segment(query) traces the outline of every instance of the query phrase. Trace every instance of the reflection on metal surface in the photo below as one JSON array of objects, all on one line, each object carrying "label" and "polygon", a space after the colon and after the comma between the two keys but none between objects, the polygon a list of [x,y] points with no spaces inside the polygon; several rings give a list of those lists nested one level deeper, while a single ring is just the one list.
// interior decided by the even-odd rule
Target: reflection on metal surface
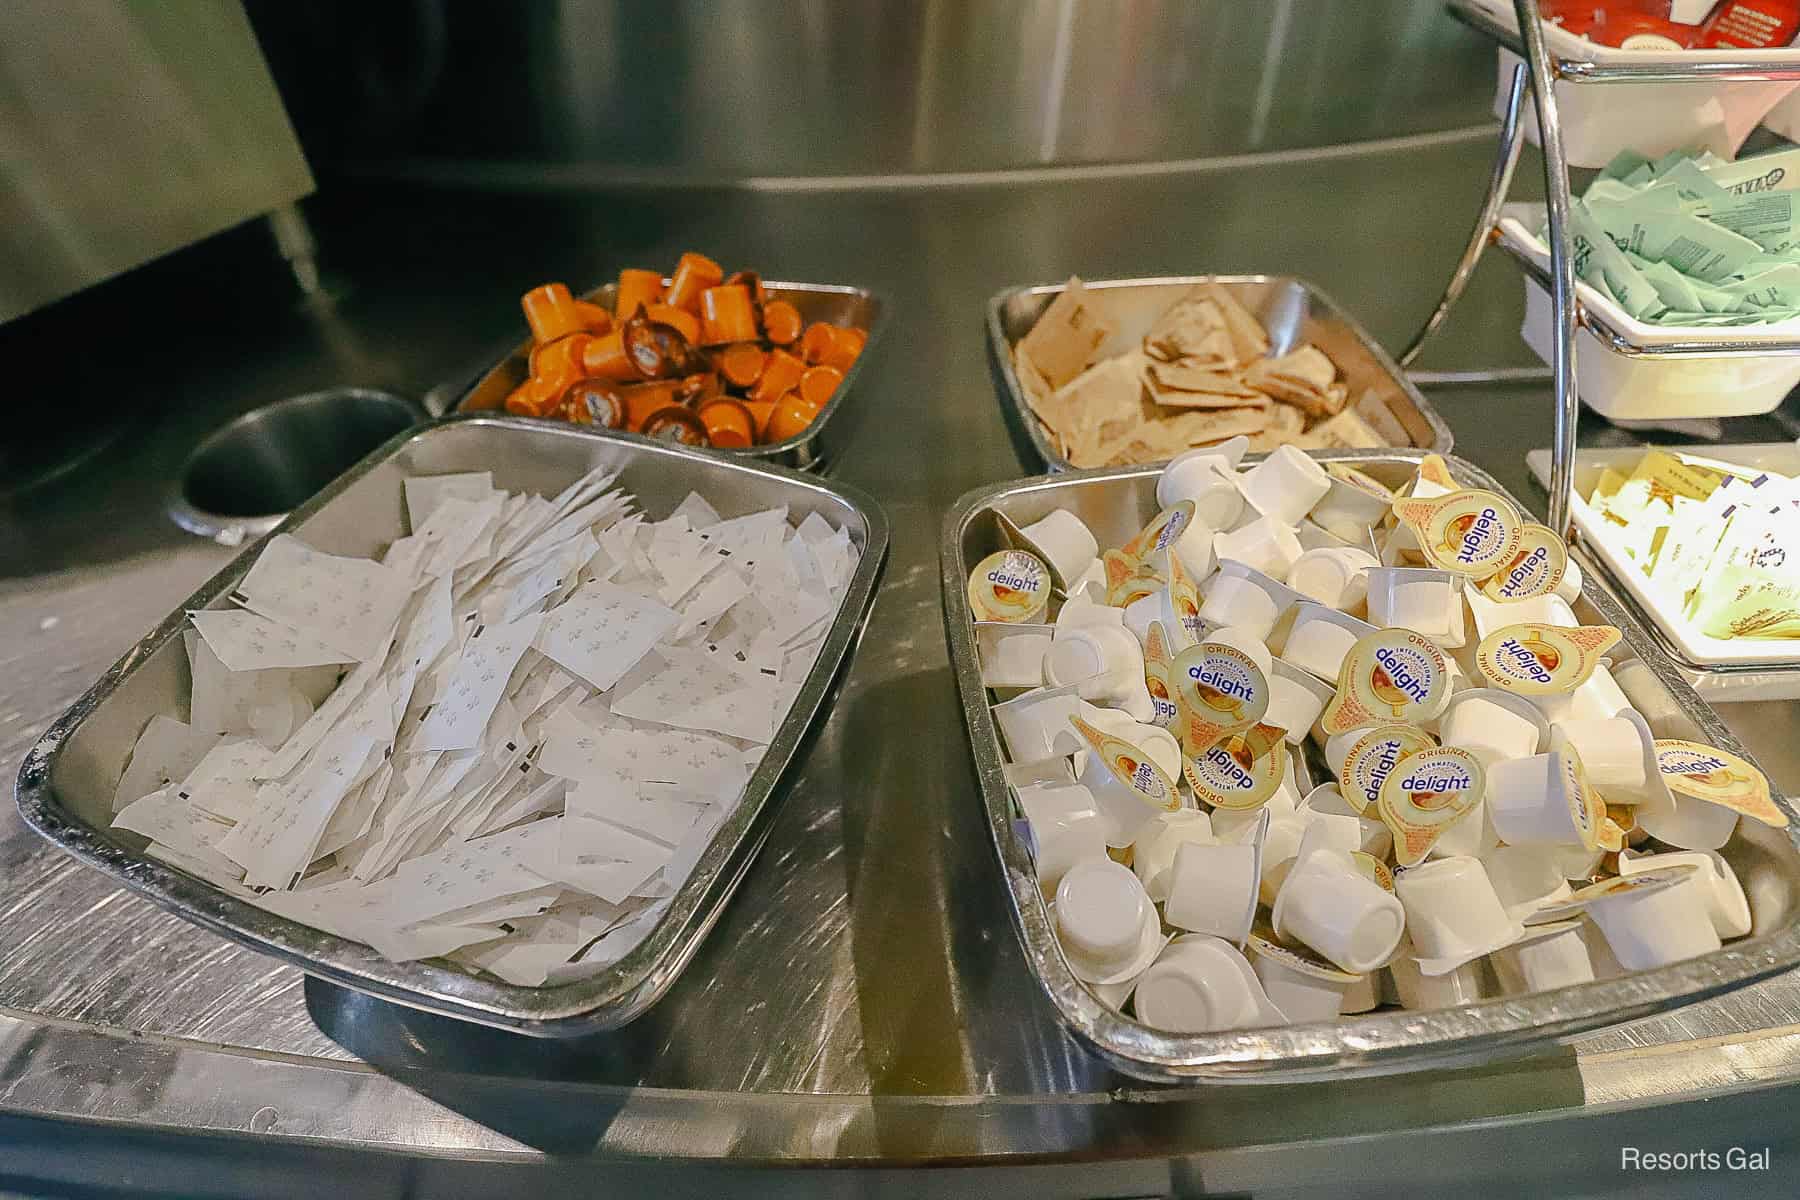
[{"label": "reflection on metal surface", "polygon": [[438,2],[398,6],[252,0],[250,8],[307,148],[322,163],[379,171],[391,163],[601,164],[675,176],[806,175],[975,170],[1045,164],[1148,161],[1333,144],[1485,123],[1485,94],[1467,84],[1493,61],[1480,38],[1443,17],[1439,0],[1358,0],[1354,3],[1244,3],[1239,0],[891,0],[856,4],[803,0],[773,6],[754,0],[691,0],[648,6],[623,0],[559,0],[558,4],[475,8]]},{"label": "reflection on metal surface", "polygon": [[235,4],[144,5],[108,0],[12,0],[0,9],[0,159],[5,169],[0,240],[0,322],[13,318],[311,192],[312,181],[243,11]]}]

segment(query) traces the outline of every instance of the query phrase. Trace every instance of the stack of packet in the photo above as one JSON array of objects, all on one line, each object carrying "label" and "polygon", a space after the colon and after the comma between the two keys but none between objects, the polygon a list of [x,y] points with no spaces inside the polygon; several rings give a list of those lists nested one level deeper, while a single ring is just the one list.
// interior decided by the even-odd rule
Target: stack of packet
[{"label": "stack of packet", "polygon": [[1654,162],[1630,151],[1620,152],[1571,207],[1571,234],[1577,275],[1635,318],[1652,324],[1698,327],[1744,326],[1777,322],[1800,316],[1800,172],[1800,148],[1729,163],[1708,153],[1672,152]]},{"label": "stack of packet", "polygon": [[1643,570],[1654,595],[1704,635],[1719,638],[1800,638],[1800,544],[1800,486],[1788,477],[1659,449],[1649,449],[1629,477],[1611,468],[1601,474],[1587,501],[1605,524],[1605,535]]},{"label": "stack of packet", "polygon": [[734,808],[816,659],[859,558],[848,536],[815,513],[794,525],[785,507],[724,519],[696,493],[660,522],[647,520],[606,471],[592,472],[552,499],[495,489],[489,472],[406,479],[403,498],[412,529],[375,560],[325,554],[291,535],[276,536],[230,596],[235,607],[194,612],[185,635],[192,681],[188,721],[158,715],[140,735],[114,797],[115,825],[151,839],[147,853],[267,910],[370,946],[393,961],[441,956],[520,985],[554,984],[601,971],[647,937]]}]

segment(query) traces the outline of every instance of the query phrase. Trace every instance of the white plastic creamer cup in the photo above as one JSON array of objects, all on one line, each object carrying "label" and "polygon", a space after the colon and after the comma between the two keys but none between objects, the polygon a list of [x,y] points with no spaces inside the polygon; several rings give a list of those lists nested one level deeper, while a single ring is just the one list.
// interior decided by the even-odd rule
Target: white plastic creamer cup
[{"label": "white plastic creamer cup", "polygon": [[1237,530],[1215,534],[1213,545],[1214,556],[1221,562],[1228,560],[1241,562],[1267,575],[1278,582],[1285,581],[1292,565],[1304,551],[1291,527],[1271,517],[1264,516]]},{"label": "white plastic creamer cup", "polygon": [[1002,622],[976,622],[975,628],[983,686],[997,688],[1035,688],[1043,683],[1043,660],[1049,651],[1054,631],[1053,626]]},{"label": "white plastic creamer cup", "polygon": [[1647,970],[1692,958],[1720,949],[1721,942],[1710,915],[1710,896],[1692,878],[1663,887],[1644,887],[1591,899],[1585,907],[1621,966],[1628,971]]},{"label": "white plastic creamer cup", "polygon": [[1214,936],[1190,934],[1176,937],[1137,982],[1134,1008],[1139,1019],[1153,1028],[1180,1033],[1200,1033],[1285,1024],[1285,1017],[1270,1003],[1249,961],[1233,946]]},{"label": "white plastic creamer cup", "polygon": [[1197,516],[1183,532],[1175,544],[1175,553],[1188,577],[1197,583],[1208,578],[1217,567],[1214,551],[1216,531]]},{"label": "white plastic creamer cup", "polygon": [[1247,500],[1257,511],[1291,529],[1331,490],[1331,479],[1325,470],[1307,454],[1291,446],[1284,445],[1267,455],[1265,459],[1239,476],[1239,482]]},{"label": "white plastic creamer cup", "polygon": [[1217,572],[1207,584],[1199,615],[1205,621],[1217,626],[1242,628],[1265,640],[1280,617],[1293,602],[1294,594],[1283,585],[1247,564],[1234,561],[1222,561]]},{"label": "white plastic creamer cup", "polygon": [[1056,891],[1055,918],[1059,941],[1073,973],[1087,983],[1116,984],[1140,975],[1164,945],[1156,912],[1141,883],[1130,869],[1105,858],[1078,862],[1065,873]]},{"label": "white plastic creamer cup", "polygon": [[1166,636],[1174,637],[1178,628],[1177,618],[1169,588],[1165,586],[1137,598],[1123,608],[1114,610],[1120,613],[1124,627],[1134,636],[1141,646],[1147,644],[1152,623],[1162,623]]},{"label": "white plastic creamer cup", "polygon": [[1584,583],[1582,570],[1571,556],[1566,562],[1564,574],[1554,594],[1567,604],[1571,605],[1579,600]]},{"label": "white plastic creamer cup", "polygon": [[1141,646],[1128,630],[1114,626],[1096,625],[1058,627],[1044,662],[1045,683],[1055,687],[1075,686],[1083,699],[1106,706],[1126,709],[1139,719],[1148,719],[1149,714],[1140,715],[1131,704],[1138,691],[1144,690],[1144,660]]},{"label": "white plastic creamer cup", "polygon": [[1022,787],[1018,791],[1019,806],[1031,830],[1036,849],[1035,862],[1040,886],[1047,892],[1053,892],[1069,869],[1080,861],[1105,858],[1104,824],[1091,793],[1079,784]]},{"label": "white plastic creamer cup", "polygon": [[1457,857],[1469,857],[1480,858],[1498,846],[1499,838],[1488,809],[1487,799],[1483,796],[1472,809],[1442,832],[1427,852],[1427,859],[1439,859]]},{"label": "white plastic creamer cup", "polygon": [[1465,589],[1467,603],[1474,616],[1479,640],[1506,626],[1527,622],[1572,627],[1579,625],[1569,602],[1554,594],[1519,601],[1501,602],[1490,600],[1476,588]]},{"label": "white plastic creamer cup", "polygon": [[1284,816],[1272,816],[1264,842],[1262,865],[1259,883],[1259,901],[1272,906],[1297,858],[1298,852],[1305,839],[1307,822],[1295,812]]},{"label": "white plastic creamer cup", "polygon": [[1733,809],[1688,796],[1673,793],[1663,781],[1659,772],[1647,782],[1647,796],[1635,808],[1638,827],[1661,842],[1680,849],[1716,851],[1728,842],[1738,823],[1739,814]]},{"label": "white plastic creamer cup", "polygon": [[1434,569],[1378,566],[1367,571],[1368,609],[1371,623],[1383,628],[1401,628],[1413,630],[1433,640],[1449,639],[1460,630],[1461,579],[1451,572]]},{"label": "white plastic creamer cup", "polygon": [[1647,788],[1648,772],[1656,770],[1654,740],[1643,720],[1620,716],[1594,719],[1567,718],[1553,726],[1550,744],[1552,748],[1573,747],[1584,767],[1588,780],[1610,803],[1633,804],[1650,797]]},{"label": "white plastic creamer cup", "polygon": [[1275,931],[1280,938],[1297,940],[1351,974],[1363,974],[1385,963],[1395,950],[1404,929],[1405,917],[1400,901],[1359,872],[1346,852],[1306,846],[1307,852],[1298,856],[1277,896],[1272,913]]},{"label": "white plastic creamer cup", "polygon": [[1596,665],[1590,677],[1574,690],[1571,696],[1570,717],[1583,720],[1596,720],[1615,717],[1631,707],[1631,703],[1613,676],[1606,662]]},{"label": "white plastic creamer cup", "polygon": [[1287,663],[1335,684],[1346,656],[1359,639],[1376,629],[1372,625],[1312,601],[1303,601],[1296,606],[1292,627],[1287,637],[1281,657]]},{"label": "white plastic creamer cup", "polygon": [[1078,626],[1095,625],[1122,627],[1126,624],[1125,610],[1108,605],[1084,592],[1079,592],[1070,595],[1060,609],[1051,630]]},{"label": "white plastic creamer cup", "polygon": [[1107,594],[1107,586],[1104,565],[1097,559],[1076,580],[1068,581],[1067,593],[1070,598],[1081,596],[1098,603],[1103,603]]},{"label": "white plastic creamer cup", "polygon": [[1567,879],[1563,876],[1555,855],[1545,846],[1509,846],[1493,847],[1482,856],[1483,865],[1496,894],[1512,920],[1523,920],[1542,907],[1568,898],[1572,890]]},{"label": "white plastic creamer cup", "polygon": [[1190,842],[1178,847],[1171,871],[1164,914],[1169,925],[1191,932],[1210,934],[1240,945],[1249,933],[1257,902],[1260,849],[1254,844],[1205,844]]},{"label": "white plastic creamer cup", "polygon": [[1120,849],[1131,845],[1160,813],[1142,800],[1137,792],[1114,776],[1095,752],[1084,751],[1078,763],[1077,781],[1092,794],[1104,822],[1104,839],[1108,847]]},{"label": "white plastic creamer cup", "polygon": [[1357,1015],[1372,1011],[1382,1003],[1382,992],[1381,981],[1387,972],[1378,971],[1357,976],[1340,999],[1340,1015]]},{"label": "white plastic creamer cup", "polygon": [[1433,860],[1396,872],[1396,892],[1405,910],[1407,934],[1413,941],[1420,974],[1438,976],[1516,940],[1522,934],[1522,926],[1508,915],[1480,861],[1469,856]]},{"label": "white plastic creamer cup", "polygon": [[[1360,831],[1357,845],[1348,848],[1360,850],[1385,861],[1392,848],[1392,833],[1377,816],[1358,814],[1344,797],[1337,783],[1323,783],[1311,789],[1300,806],[1299,815],[1307,822],[1322,818],[1341,822],[1345,818],[1356,819]],[[1342,845],[1348,841],[1347,826],[1340,826],[1333,838],[1333,844]]]},{"label": "white plastic creamer cup", "polygon": [[1196,519],[1215,530],[1231,528],[1247,505],[1233,475],[1243,452],[1239,439],[1235,438],[1218,446],[1188,451],[1172,459],[1159,478],[1156,491],[1159,508],[1166,509],[1184,500],[1194,502]]},{"label": "white plastic creamer cup", "polygon": [[1687,864],[1698,868],[1692,880],[1679,886],[1695,887],[1707,897],[1707,910],[1715,930],[1721,938],[1736,938],[1748,934],[1752,927],[1752,918],[1746,895],[1740,881],[1731,867],[1717,851],[1677,851],[1654,854],[1621,854],[1619,861],[1620,875],[1629,876],[1673,865]]},{"label": "white plastic creamer cup", "polygon": [[1261,663],[1269,686],[1270,698],[1263,722],[1283,729],[1286,742],[1296,746],[1305,739],[1334,694],[1334,689],[1310,673],[1281,660],[1275,660],[1269,663]]},{"label": "white plastic creamer cup", "polygon": [[1530,994],[1594,981],[1595,975],[1579,921],[1563,921],[1528,928],[1520,940],[1497,951],[1493,957],[1493,964],[1504,991],[1510,994]]},{"label": "white plastic creamer cup", "polygon": [[1438,722],[1442,744],[1469,750],[1487,771],[1497,763],[1529,757],[1541,752],[1548,733],[1548,724],[1538,710],[1526,699],[1495,688],[1473,687],[1453,695]]},{"label": "white plastic creamer cup", "polygon": [[1438,975],[1423,975],[1411,946],[1403,943],[1402,952],[1389,964],[1388,971],[1399,1003],[1408,1010],[1418,1011],[1465,1006],[1491,996],[1496,992],[1482,971],[1482,960],[1477,959]]},{"label": "white plastic creamer cup", "polygon": [[1015,763],[1027,763],[1073,754],[1085,745],[1069,719],[1080,714],[1079,697],[1074,687],[1039,688],[992,707],[992,712],[1005,740],[1010,760]]},{"label": "white plastic creamer cup", "polygon": [[1330,547],[1306,550],[1289,568],[1287,583],[1292,589],[1321,604],[1339,611],[1349,612],[1364,607],[1367,599],[1368,570],[1379,567],[1374,556],[1358,549]]},{"label": "white plastic creamer cup", "polygon": [[1304,551],[1319,549],[1352,549],[1368,554],[1372,541],[1365,535],[1351,542],[1326,530],[1308,518],[1302,521],[1296,529],[1296,536]]},{"label": "white plastic creamer cup", "polygon": [[1368,531],[1381,521],[1391,509],[1390,501],[1327,473],[1329,485],[1326,495],[1313,506],[1310,512],[1311,519],[1328,532],[1345,541],[1358,542],[1367,537]]},{"label": "white plastic creamer cup", "polygon": [[1577,824],[1570,790],[1570,781],[1560,752],[1554,751],[1521,759],[1495,763],[1487,772],[1486,800],[1494,826],[1501,840],[1511,845],[1550,845],[1585,846],[1588,842]]},{"label": "white plastic creamer cup", "polygon": [[1074,783],[1074,775],[1069,758],[1064,755],[1052,758],[1005,764],[1003,770],[1006,783],[1013,788],[1021,788],[1049,784],[1057,785]]},{"label": "white plastic creamer cup", "polygon": [[1283,955],[1262,953],[1257,943],[1252,941],[1248,949],[1248,956],[1270,1002],[1293,1024],[1335,1020],[1340,1015],[1345,996],[1350,987],[1364,977],[1347,974],[1328,968],[1309,970],[1295,965]]},{"label": "white plastic creamer cup", "polygon": [[1208,813],[1193,809],[1183,809],[1161,815],[1142,832],[1134,844],[1132,868],[1144,885],[1153,902],[1161,903],[1168,900],[1172,869],[1177,852],[1186,844],[1212,845],[1217,842]]},{"label": "white plastic creamer cup", "polygon": [[1065,585],[1078,579],[1099,556],[1098,541],[1086,525],[1068,509],[1056,509],[1038,521],[1019,530],[1045,560],[1055,574]]}]

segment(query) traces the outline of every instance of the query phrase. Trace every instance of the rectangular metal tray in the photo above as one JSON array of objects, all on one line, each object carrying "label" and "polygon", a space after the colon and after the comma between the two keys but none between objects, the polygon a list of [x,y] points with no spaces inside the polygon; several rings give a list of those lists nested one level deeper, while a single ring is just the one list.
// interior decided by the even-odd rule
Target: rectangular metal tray
[{"label": "rectangular metal tray", "polygon": [[[1121,544],[1155,514],[1156,467],[1082,471],[1003,484],[966,494],[945,518],[941,556],[945,619],[951,655],[991,838],[1005,882],[1009,911],[1030,971],[1069,1031],[1117,1069],[1147,1080],[1282,1083],[1471,1063],[1530,1051],[1575,1034],[1693,1002],[1800,964],[1800,820],[1780,831],[1746,820],[1724,851],[1743,881],[1755,915],[1752,936],[1696,959],[1607,981],[1441,1011],[1382,1011],[1335,1022],[1187,1036],[1158,1031],[1111,1011],[1075,979],[1061,954],[1028,851],[1013,829],[1014,807],[1003,774],[1003,754],[981,680],[965,586],[970,566],[1002,546],[998,513],[1026,525],[1056,508],[1068,508],[1091,527],[1103,546]],[[1575,607],[1584,622],[1612,624],[1625,636],[1614,658],[1642,657],[1682,715],[1656,734],[1710,742],[1748,758],[1745,750],[1650,643],[1641,627],[1604,589],[1592,588]],[[1410,477],[1423,453],[1416,451],[1336,451],[1317,457],[1350,463],[1391,485]],[[1452,474],[1470,485],[1504,493],[1497,481],[1464,460],[1450,458]],[[1777,794],[1777,802],[1793,816],[1790,801]]]},{"label": "rectangular metal tray", "polygon": [[866,624],[888,551],[888,523],[878,504],[864,492],[779,468],[519,417],[455,417],[398,435],[303,505],[273,532],[293,532],[318,549],[340,554],[372,555],[405,532],[401,482],[407,476],[487,470],[498,487],[553,495],[593,466],[610,465],[647,514],[664,515],[696,489],[727,517],[785,504],[796,519],[814,511],[847,530],[861,557],[817,661],[748,785],[741,803],[721,826],[654,932],[616,964],[593,978],[554,987],[528,989],[425,961],[395,964],[366,946],[279,917],[143,855],[144,838],[110,828],[112,795],[135,739],[153,714],[185,717],[189,680],[181,634],[189,609],[227,607],[225,598],[255,560],[262,543],[249,547],[132,648],[45,733],[24,759],[15,790],[24,822],[60,848],[182,917],[246,946],[282,959],[320,978],[412,1007],[537,1036],[573,1036],[623,1025],[654,1004],[685,967],[766,839],[776,807],[776,792],[812,725],[829,713],[845,667]]},{"label": "rectangular metal tray", "polygon": [[[1642,572],[1604,534],[1603,523],[1581,497],[1590,491],[1600,471],[1608,465],[1628,472],[1643,454],[1645,446],[1578,449],[1570,511],[1578,537],[1578,559],[1584,570],[1595,570],[1645,626],[1660,650],[1675,662],[1684,677],[1701,696],[1718,703],[1800,699],[1800,644],[1788,639],[1718,639],[1701,634],[1659,600],[1649,588]],[[1696,445],[1671,448],[1745,467],[1770,470],[1789,475],[1800,474],[1800,451],[1792,442],[1726,446]],[[1526,465],[1540,484],[1549,485],[1551,450],[1539,447],[1526,453]]]},{"label": "rectangular metal tray", "polygon": [[[1214,275],[1083,281],[1085,288],[1105,303],[1105,313],[1115,324],[1115,332],[1097,351],[1102,356],[1116,355],[1139,343],[1165,310],[1196,283],[1214,281],[1227,289],[1265,325],[1277,350],[1305,340],[1317,346],[1335,362],[1354,399],[1372,389],[1411,438],[1412,448],[1449,452],[1454,436],[1440,415],[1367,331],[1314,284],[1292,275]],[[1016,373],[1012,351],[1065,286],[1061,284],[1006,289],[989,298],[986,325],[990,365],[1001,404],[1012,426],[1024,433],[1048,469],[1057,472],[1075,469],[1054,447],[1028,403]]]},{"label": "rectangular metal tray", "polygon": [[[793,304],[806,324],[818,321],[857,326],[867,331],[867,343],[830,400],[803,432],[783,442],[740,449],[720,449],[712,452],[807,470],[819,470],[826,466],[839,445],[831,427],[834,418],[846,405],[887,323],[888,306],[882,298],[868,289],[845,285],[764,281],[768,295]],[[460,412],[499,410],[509,394],[528,378],[528,355],[531,344],[528,339],[518,345],[476,381],[454,406]],[[614,281],[592,289],[583,298],[612,310],[618,286]]]}]

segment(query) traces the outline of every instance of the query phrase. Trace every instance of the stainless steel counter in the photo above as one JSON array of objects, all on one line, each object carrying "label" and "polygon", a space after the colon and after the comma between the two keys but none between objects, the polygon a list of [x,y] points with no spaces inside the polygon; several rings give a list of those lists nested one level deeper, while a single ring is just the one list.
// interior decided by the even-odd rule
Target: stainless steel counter
[{"label": "stainless steel counter", "polygon": [[[895,319],[850,411],[835,473],[880,497],[895,529],[889,574],[848,685],[784,804],[768,847],[682,981],[642,1020],[622,1031],[573,1042],[543,1043],[429,1017],[315,982],[180,923],[60,857],[0,812],[0,1179],[164,1187],[203,1158],[222,1192],[414,1194],[440,1187],[507,1195],[570,1179],[665,1187],[674,1194],[770,1184],[767,1171],[841,1162],[876,1169],[853,1184],[805,1170],[779,1176],[788,1193],[969,1191],[976,1176],[913,1177],[924,1165],[1005,1166],[982,1187],[1004,1194],[1146,1194],[1214,1188],[1263,1196],[1329,1186],[1339,1195],[1475,1178],[1502,1192],[1680,1190],[1675,1176],[1635,1177],[1615,1169],[1620,1141],[1660,1149],[1770,1142],[1791,1147],[1795,1091],[1749,1092],[1800,1078],[1800,980],[1785,977],[1719,1000],[1592,1036],[1556,1053],[1473,1070],[1269,1089],[1149,1089],[1114,1076],[1061,1033],[1021,963],[985,837],[943,639],[937,577],[937,520],[964,490],[1030,472],[1001,419],[982,358],[981,300],[1006,283],[1188,272],[1290,271],[1314,279],[1395,347],[1434,301],[1486,176],[1487,135],[1476,131],[1379,150],[1286,155],[1218,170],[837,193],[645,192],[531,198],[393,190],[331,193],[315,211],[333,308],[263,310],[230,350],[199,336],[140,366],[182,381],[129,435],[52,487],[0,502],[0,760],[9,770],[45,723],[230,553],[167,529],[155,507],[184,448],[221,415],[315,385],[353,382],[413,389],[468,378],[486,352],[516,336],[515,295],[546,277],[582,284],[693,248],[779,276],[864,282],[892,298]],[[1549,437],[1548,389],[1438,392],[1462,453],[1536,500],[1522,454]],[[1428,366],[1522,364],[1519,281],[1499,261],[1485,265]],[[1786,788],[1800,787],[1793,710],[1758,705],[1726,716]],[[1781,437],[1776,421],[1737,426],[1734,440]],[[665,1174],[672,1160],[709,1164],[706,1172]],[[176,269],[170,288],[206,287]]]}]

